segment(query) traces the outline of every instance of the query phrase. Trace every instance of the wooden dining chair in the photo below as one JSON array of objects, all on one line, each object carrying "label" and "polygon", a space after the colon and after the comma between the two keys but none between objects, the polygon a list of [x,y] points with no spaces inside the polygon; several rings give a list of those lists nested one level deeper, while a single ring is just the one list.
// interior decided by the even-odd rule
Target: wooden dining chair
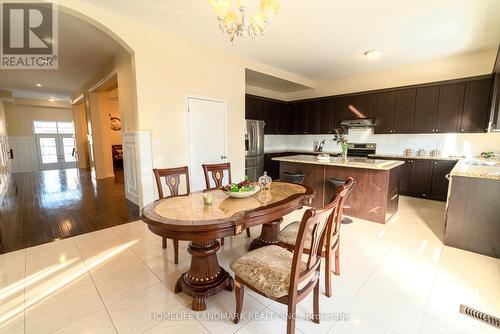
[{"label": "wooden dining chair", "polygon": [[[342,212],[346,197],[354,185],[355,184],[353,178],[348,178],[344,185],[337,187],[336,194],[332,200],[332,203],[338,202],[338,213],[329,223],[327,227],[326,238],[324,246],[321,250],[320,255],[325,258],[325,292],[326,296],[331,297],[332,293],[332,262],[335,261],[335,274],[340,276],[340,265],[339,261],[340,247],[340,230],[342,218]],[[287,249],[293,251],[297,242],[300,228],[300,222],[293,222],[281,230],[277,237],[279,241],[278,245]],[[306,253],[310,253],[310,240],[306,240]]]},{"label": "wooden dining chair", "polygon": [[[245,286],[255,292],[268,298],[288,306],[287,319],[287,334],[295,333],[296,304],[302,300],[313,290],[313,322],[319,323],[319,284],[321,257],[319,253],[323,247],[327,227],[338,213],[339,199],[338,197],[323,208],[306,210],[301,220],[293,253],[284,248],[274,245],[266,246],[249,252],[230,264],[235,274],[235,286],[236,308],[234,322],[239,323],[241,316]],[[305,262],[303,258],[306,245],[309,251]]]},{"label": "wooden dining chair", "polygon": [[[182,167],[171,168],[161,169],[153,169],[160,199],[177,196],[185,196],[190,194],[189,171],[187,165]],[[178,265],[178,258],[179,244],[177,239],[172,239],[173,243],[174,251],[174,263]],[[179,189],[181,182],[181,176],[185,175],[186,185],[186,193],[182,194],[179,194]],[[163,190],[161,179],[162,177],[165,179],[165,183],[168,187],[169,191],[169,195],[165,196]],[[167,249],[167,238],[163,236],[162,239],[162,245],[163,249]]]},{"label": "wooden dining chair", "polygon": [[[225,185],[232,183],[231,172],[231,168],[230,163],[220,163],[218,164],[202,164],[202,168],[203,168],[206,186],[206,190],[214,189],[223,187]],[[227,182],[224,183],[224,172],[227,172],[228,178]],[[249,227],[246,230],[247,237],[251,236]],[[210,180],[213,180],[215,187],[211,187],[211,184]],[[224,246],[224,238],[221,238],[221,245]]]}]

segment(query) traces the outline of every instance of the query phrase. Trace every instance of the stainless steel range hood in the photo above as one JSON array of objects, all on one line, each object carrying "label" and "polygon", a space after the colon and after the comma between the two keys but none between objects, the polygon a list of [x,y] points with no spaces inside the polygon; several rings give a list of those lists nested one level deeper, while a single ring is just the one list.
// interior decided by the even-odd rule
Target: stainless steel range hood
[{"label": "stainless steel range hood", "polygon": [[341,126],[343,126],[349,128],[371,128],[375,127],[375,119],[371,118],[359,118],[361,119],[357,119],[345,120],[341,122]]}]

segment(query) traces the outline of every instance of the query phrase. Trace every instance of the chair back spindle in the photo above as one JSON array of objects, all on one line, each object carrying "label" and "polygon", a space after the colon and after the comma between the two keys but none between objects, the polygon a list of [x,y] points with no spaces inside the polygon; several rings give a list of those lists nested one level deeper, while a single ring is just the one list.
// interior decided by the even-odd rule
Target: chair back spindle
[{"label": "chair back spindle", "polygon": [[[189,171],[187,165],[182,167],[171,168],[161,169],[153,169],[157,185],[159,195],[160,199],[167,197],[177,196],[182,195],[188,195],[190,192]],[[182,182],[181,180],[181,176],[185,176],[186,184],[186,193],[181,195],[179,192],[180,186]],[[164,193],[162,183],[162,176],[169,190],[170,195],[166,196]]]},{"label": "chair back spindle", "polygon": [[[335,197],[335,199],[326,206],[319,209],[309,209],[304,213],[297,236],[293,259],[290,286],[290,293],[296,293],[298,286],[303,280],[308,279],[316,272],[318,276],[321,262],[321,254],[328,226],[331,226],[333,221],[337,218],[340,201],[340,197]],[[304,268],[301,264],[304,253],[307,254],[307,260]],[[306,240],[310,240],[310,245],[306,245]]]},{"label": "chair back spindle", "polygon": [[210,182],[211,179],[215,185],[215,188],[221,188],[224,184],[224,172],[227,171],[228,179],[228,183],[232,183],[231,176],[231,168],[230,163],[222,163],[218,164],[202,164],[202,168],[203,168],[206,186],[206,189],[212,189]]}]

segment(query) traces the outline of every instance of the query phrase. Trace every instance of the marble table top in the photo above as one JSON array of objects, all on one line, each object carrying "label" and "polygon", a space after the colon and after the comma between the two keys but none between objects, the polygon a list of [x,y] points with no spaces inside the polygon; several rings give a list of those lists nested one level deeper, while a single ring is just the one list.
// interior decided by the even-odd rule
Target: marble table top
[{"label": "marble table top", "polygon": [[212,196],[213,201],[211,205],[205,205],[203,199],[203,193],[194,193],[187,196],[180,196],[168,198],[155,202],[154,209],[154,213],[160,217],[169,220],[182,222],[200,224],[204,222],[211,223],[215,220],[221,220],[229,218],[239,213],[242,213],[279,202],[297,194],[302,194],[306,192],[306,188],[300,185],[283,182],[273,182],[270,191],[260,191],[251,197],[239,199],[228,197],[222,190],[216,189],[207,192]]}]

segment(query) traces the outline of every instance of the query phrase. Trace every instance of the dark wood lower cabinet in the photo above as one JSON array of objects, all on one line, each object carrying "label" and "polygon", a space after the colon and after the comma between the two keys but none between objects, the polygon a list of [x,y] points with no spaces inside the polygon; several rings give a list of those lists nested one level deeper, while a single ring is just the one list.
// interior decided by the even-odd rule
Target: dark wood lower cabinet
[{"label": "dark wood lower cabinet", "polygon": [[399,188],[399,193],[402,195],[425,198],[442,201],[446,201],[448,192],[448,188],[449,182],[446,176],[451,172],[457,161],[422,159],[414,159],[376,158],[387,160],[400,160],[405,162],[401,169],[401,174]]},{"label": "dark wood lower cabinet", "polygon": [[430,197],[432,199],[445,201],[447,198],[449,182],[447,176],[451,171],[455,165],[457,161],[432,161],[432,177]]},{"label": "dark wood lower cabinet", "polygon": [[407,194],[409,193],[409,189],[410,173],[411,164],[409,160],[404,160],[404,165],[402,165],[399,189],[400,194]]},{"label": "dark wood lower cabinet", "polygon": [[429,160],[410,160],[409,179],[409,194],[419,197],[425,198],[429,197],[430,193],[431,175],[431,164]]}]

